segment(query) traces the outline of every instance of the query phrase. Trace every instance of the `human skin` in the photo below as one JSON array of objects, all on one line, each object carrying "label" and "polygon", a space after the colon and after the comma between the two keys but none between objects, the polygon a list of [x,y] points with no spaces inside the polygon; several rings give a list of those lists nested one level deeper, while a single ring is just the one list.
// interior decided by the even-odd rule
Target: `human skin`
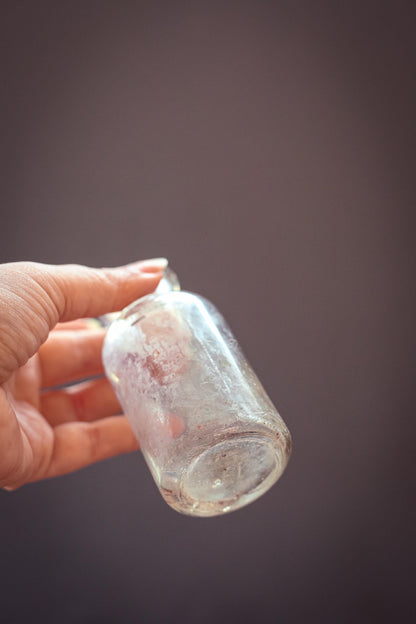
[{"label": "human skin", "polygon": [[68,473],[100,460],[138,449],[138,443],[125,416],[120,416],[120,406],[109,383],[104,377],[74,384],[65,388],[59,386],[103,374],[101,352],[105,330],[89,328],[88,318],[119,310],[136,299],[153,291],[163,276],[166,260],[155,259],[110,269],[98,269],[77,265],[54,266],[28,262],[0,264],[0,487],[10,491],[30,482]]}]

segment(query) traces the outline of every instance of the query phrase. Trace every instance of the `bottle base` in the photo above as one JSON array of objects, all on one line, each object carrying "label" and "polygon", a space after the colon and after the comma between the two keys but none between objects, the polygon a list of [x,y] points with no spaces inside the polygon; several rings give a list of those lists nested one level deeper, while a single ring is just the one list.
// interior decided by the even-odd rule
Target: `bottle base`
[{"label": "bottle base", "polygon": [[162,487],[162,494],[167,502],[176,510],[187,515],[207,517],[224,514],[240,508],[254,501],[268,490],[280,477],[287,463],[286,455],[277,441],[264,435],[252,434],[240,434],[224,440],[205,450],[190,462],[181,479],[178,496],[173,495],[173,491],[165,491]]}]

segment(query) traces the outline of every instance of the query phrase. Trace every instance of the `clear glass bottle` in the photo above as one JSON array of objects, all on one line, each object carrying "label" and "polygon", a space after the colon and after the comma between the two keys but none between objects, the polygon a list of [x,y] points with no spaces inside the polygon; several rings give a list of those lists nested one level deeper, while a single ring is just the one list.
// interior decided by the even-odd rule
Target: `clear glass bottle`
[{"label": "clear glass bottle", "polygon": [[175,274],[168,269],[155,294],[148,295],[131,304],[110,324],[103,348],[103,359],[106,372],[137,437],[150,470],[166,502],[179,512],[195,516],[213,516],[235,510],[255,500],[269,489],[281,475],[287,464],[291,449],[290,433],[243,354],[224,319],[212,303],[197,295],[181,291]]}]

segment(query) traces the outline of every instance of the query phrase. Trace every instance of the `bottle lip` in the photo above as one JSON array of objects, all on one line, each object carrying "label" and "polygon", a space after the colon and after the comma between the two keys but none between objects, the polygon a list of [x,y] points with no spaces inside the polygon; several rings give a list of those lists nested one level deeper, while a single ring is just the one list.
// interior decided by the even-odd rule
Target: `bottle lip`
[{"label": "bottle lip", "polygon": [[163,272],[163,276],[153,294],[163,294],[167,292],[176,291],[181,291],[181,286],[177,275],[168,265]]}]

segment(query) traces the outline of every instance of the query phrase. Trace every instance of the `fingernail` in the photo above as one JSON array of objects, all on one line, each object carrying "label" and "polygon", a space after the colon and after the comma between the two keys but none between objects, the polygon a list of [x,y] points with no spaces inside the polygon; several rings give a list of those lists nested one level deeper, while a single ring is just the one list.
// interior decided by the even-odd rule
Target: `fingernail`
[{"label": "fingernail", "polygon": [[168,264],[168,260],[164,257],[155,258],[142,261],[142,269],[146,271],[162,271],[167,268]]},{"label": "fingernail", "polygon": [[154,273],[164,271],[168,265],[168,260],[162,257],[158,258],[149,259],[132,263],[126,266],[128,267],[139,270],[146,273]]},{"label": "fingernail", "polygon": [[101,329],[103,326],[98,318],[89,318],[84,320],[87,328],[90,329]]},{"label": "fingernail", "polygon": [[101,329],[103,328],[107,328],[118,315],[120,313],[109,313],[104,315],[103,315],[97,319],[93,319],[98,323],[98,325]]}]

